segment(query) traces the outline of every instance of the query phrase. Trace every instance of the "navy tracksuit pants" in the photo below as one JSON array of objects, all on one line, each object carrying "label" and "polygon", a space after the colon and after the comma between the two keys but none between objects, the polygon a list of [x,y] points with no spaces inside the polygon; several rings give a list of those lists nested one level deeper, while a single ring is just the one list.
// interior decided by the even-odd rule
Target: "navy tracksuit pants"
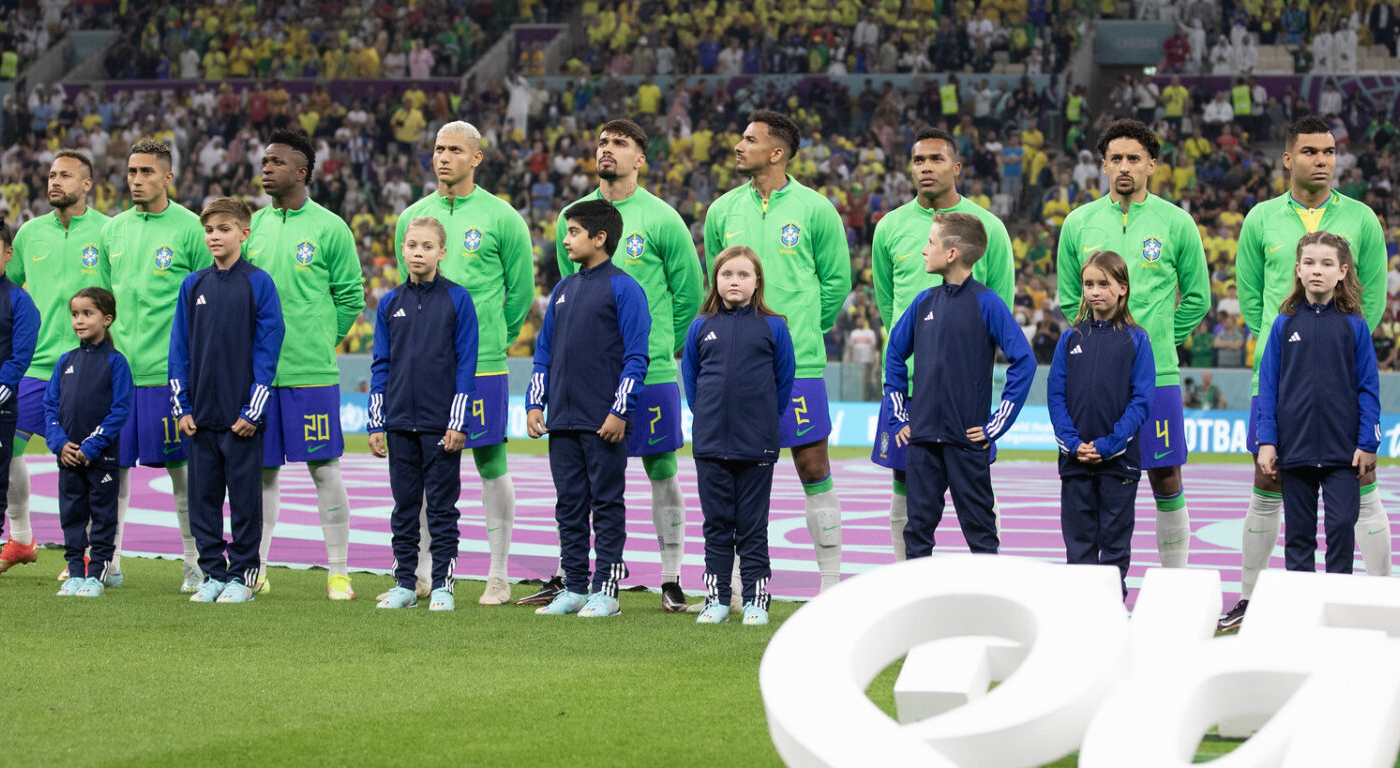
[{"label": "navy tracksuit pants", "polygon": [[1062,476],[1061,517],[1068,564],[1098,564],[1118,566],[1125,598],[1127,594],[1126,578],[1131,558],[1131,543],[1135,522],[1135,503],[1140,476],[1131,478],[1099,473]]},{"label": "navy tracksuit pants", "polygon": [[1280,470],[1285,522],[1285,557],[1287,570],[1314,572],[1315,566],[1318,491],[1320,487],[1324,504],[1324,529],[1326,536],[1326,572],[1331,573],[1352,573],[1355,541],[1354,527],[1359,515],[1359,489],[1355,466],[1335,466],[1331,467],[1300,467]]},{"label": "navy tracksuit pants", "polygon": [[[114,462],[110,467],[90,466],[71,468],[60,465],[58,483],[60,521],[64,536],[64,546],[70,577],[76,578],[85,576],[104,580],[114,553],[117,522],[117,502],[119,483],[119,469]],[[84,560],[85,551],[90,557],[90,562],[85,565]]]},{"label": "navy tracksuit pants", "polygon": [[707,600],[728,605],[731,599],[731,576],[735,554],[740,558],[743,601],[767,610],[770,600],[767,588],[771,575],[768,545],[768,522],[774,466],[771,462],[734,461],[696,458],[698,489],[704,518],[705,566],[704,580],[708,591]]},{"label": "navy tracksuit pants", "polygon": [[[244,439],[231,431],[199,428],[191,439],[189,450],[189,507],[190,525],[199,556],[199,565],[206,578],[222,582],[236,581],[248,586],[255,584],[261,567],[259,554],[263,517],[261,483],[263,452],[263,435],[258,433]],[[229,524],[231,540],[224,539],[223,506],[226,491],[229,502]]]},{"label": "navy tracksuit pants", "polygon": [[457,506],[461,489],[460,469],[462,453],[443,451],[444,433],[436,432],[386,431],[386,440],[389,456],[390,485],[395,505],[391,516],[392,548],[395,560],[394,573],[397,586],[411,590],[415,588],[420,538],[420,509],[425,502],[432,561],[432,589],[455,587],[454,573],[459,544],[459,513]]},{"label": "navy tracksuit pants", "polygon": [[592,590],[617,598],[619,581],[628,575],[622,558],[626,538],[624,493],[628,442],[626,438],[615,444],[609,443],[593,432],[580,430],[561,430],[549,432],[549,460],[557,496],[556,517],[560,539],[561,563],[565,573],[567,590],[577,594],[588,594],[590,584],[589,554],[590,544],[590,510],[592,515],[591,529],[596,562],[591,579]]},{"label": "navy tracksuit pants", "polygon": [[990,479],[990,457],[988,451],[947,443],[910,443],[906,468],[908,521],[904,531],[907,559],[931,556],[935,541],[935,531],[943,515],[945,491],[950,488],[961,528],[971,552],[996,554],[1000,548],[994,509],[995,500]]},{"label": "navy tracksuit pants", "polygon": [[9,483],[9,467],[11,463],[17,419],[17,395],[12,394],[8,402],[0,407],[0,530],[3,530]]}]

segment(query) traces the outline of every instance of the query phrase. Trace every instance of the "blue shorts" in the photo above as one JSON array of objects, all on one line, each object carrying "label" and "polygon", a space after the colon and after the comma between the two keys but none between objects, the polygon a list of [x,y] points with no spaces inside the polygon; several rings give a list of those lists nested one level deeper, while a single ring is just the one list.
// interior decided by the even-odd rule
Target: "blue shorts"
[{"label": "blue shorts", "polygon": [[290,462],[323,461],[337,459],[343,454],[344,444],[341,428],[339,385],[299,387],[274,387],[268,401],[265,417],[263,467],[275,467]]},{"label": "blue shorts", "polygon": [[118,459],[120,467],[129,468],[139,464],[145,466],[163,466],[167,463],[188,461],[189,438],[178,432],[178,421],[172,414],[171,389],[166,385],[136,387],[134,391],[133,408],[120,433]]},{"label": "blue shorts", "polygon": [[1138,434],[1143,469],[1180,466],[1186,463],[1188,454],[1184,424],[1184,412],[1179,385],[1156,386],[1147,420],[1143,424]]},{"label": "blue shorts", "polygon": [[1259,408],[1258,395],[1251,396],[1250,409],[1247,428],[1247,435],[1246,446],[1248,451],[1257,456],[1259,449],[1257,430],[1259,415]]},{"label": "blue shorts", "polygon": [[19,383],[18,394],[18,420],[16,426],[17,431],[43,436],[46,432],[45,418],[43,402],[48,380],[24,376]]},{"label": "blue shorts", "polygon": [[684,443],[679,386],[674,382],[646,385],[637,396],[633,415],[628,447],[628,457],[638,457],[680,450]]},{"label": "blue shorts", "polygon": [[508,375],[503,372],[498,374],[476,375],[475,380],[476,391],[470,403],[469,416],[465,423],[466,440],[464,445],[467,449],[495,445],[506,442],[506,425],[508,418]]},{"label": "blue shorts", "polygon": [[877,465],[896,471],[904,471],[906,467],[908,445],[900,446],[896,444],[895,436],[896,432],[893,410],[889,397],[882,397],[874,443],[871,454],[871,461]]},{"label": "blue shorts", "polygon": [[[888,397],[883,397],[881,403],[881,407],[877,422],[878,426],[871,454],[871,461],[877,465],[899,472],[906,471],[908,445],[900,446],[896,444],[895,435],[897,431],[892,408]],[[997,447],[994,441],[988,448],[989,463],[995,462],[997,454]]]},{"label": "blue shorts", "polygon": [[822,378],[794,379],[789,408],[783,414],[780,420],[780,447],[787,448],[802,446],[826,440],[832,432],[826,388]]}]

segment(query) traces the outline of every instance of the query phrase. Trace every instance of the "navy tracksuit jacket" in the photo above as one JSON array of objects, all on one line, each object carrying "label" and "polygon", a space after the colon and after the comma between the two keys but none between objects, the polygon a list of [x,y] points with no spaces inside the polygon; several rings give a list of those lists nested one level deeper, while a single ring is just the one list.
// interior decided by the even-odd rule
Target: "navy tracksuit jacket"
[{"label": "navy tracksuit jacket", "polygon": [[[1116,327],[1112,321],[1085,320],[1061,335],[1048,374],[1047,391],[1048,408],[1059,448],[1059,471],[1062,478],[1061,518],[1068,563],[1117,565],[1124,580],[1130,563],[1136,493],[1142,470],[1137,434],[1148,414],[1155,389],[1155,365],[1149,338],[1140,327]],[[1078,461],[1076,452],[1082,443],[1091,440],[1102,461],[1094,465]]]},{"label": "navy tracksuit jacket", "polygon": [[[59,358],[44,395],[46,444],[57,455],[68,441],[77,444],[89,463],[72,469],[59,462],[59,489],[60,519],[64,534],[65,555],[71,575],[104,579],[113,555],[117,521],[117,496],[119,484],[118,437],[131,412],[134,389],[129,364],[108,338],[96,345],[84,343]],[[84,566],[84,550],[90,547],[90,562]]]},{"label": "navy tracksuit jacket", "polygon": [[757,316],[750,305],[695,319],[687,333],[682,360],[682,374],[688,403],[694,416],[692,446],[697,468],[698,488],[705,520],[706,582],[709,600],[727,605],[730,600],[730,578],[736,553],[741,559],[743,600],[766,610],[770,601],[766,587],[771,574],[767,543],[767,528],[774,460],[779,456],[779,420],[789,401],[795,370],[795,357],[787,324],[781,317]]},{"label": "navy tracksuit jacket", "polygon": [[627,575],[621,558],[626,539],[624,501],[627,440],[609,444],[596,434],[610,413],[630,422],[636,397],[643,385],[649,364],[648,345],[651,322],[646,296],[638,283],[608,260],[562,279],[553,291],[536,343],[533,371],[527,393],[527,410],[547,410],[550,462],[558,499],[556,511],[567,590],[580,594],[589,592],[589,520],[592,513],[596,565],[592,578],[592,590],[616,597],[618,581]]},{"label": "navy tracksuit jacket", "polygon": [[475,386],[478,339],[476,312],[467,289],[439,275],[432,281],[403,283],[383,298],[377,308],[373,353],[369,432],[388,431],[390,482],[395,504],[391,521],[396,583],[401,587],[414,589],[420,537],[419,511],[425,497],[432,553],[432,588],[454,589],[453,572],[459,541],[460,451],[443,451],[444,431],[463,432]]},{"label": "navy tracksuit jacket", "polygon": [[[240,418],[261,430],[285,332],[280,300],[270,275],[240,257],[226,270],[213,265],[186,276],[180,287],[172,329],[168,363],[174,417],[192,416],[197,429],[190,442],[189,487],[190,526],[198,548],[200,568],[208,579],[254,585],[261,567],[259,548],[262,532],[262,435],[239,437],[230,430]],[[231,541],[224,540],[223,503],[226,491],[229,499]]]},{"label": "navy tracksuit jacket", "polygon": [[[966,429],[982,426],[989,444],[1010,428],[1028,394],[1036,365],[1030,346],[1002,299],[970,276],[962,284],[942,284],[922,291],[894,326],[887,344],[885,390],[900,428],[911,427],[908,466],[908,523],[904,531],[908,558],[930,556],[934,543],[934,532],[942,516],[944,491],[951,487],[962,529],[972,552],[997,552],[998,546],[987,446],[974,444],[966,437]],[[992,411],[992,375],[997,347],[1005,353],[1009,366],[1000,404]],[[907,360],[913,354],[920,362],[911,397],[904,395],[909,392]]]},{"label": "navy tracksuit jacket", "polygon": [[1331,301],[1324,305],[1302,304],[1293,315],[1279,314],[1271,330],[1260,365],[1258,443],[1276,446],[1284,500],[1287,567],[1291,570],[1315,571],[1317,496],[1320,486],[1325,504],[1324,528],[1327,536],[1326,571],[1346,573],[1353,571],[1354,527],[1359,511],[1359,490],[1352,461],[1356,450],[1376,452],[1380,439],[1377,361],[1367,325],[1361,317],[1339,313]]},{"label": "navy tracksuit jacket", "polygon": [[9,484],[9,467],[12,451],[6,449],[12,446],[18,413],[18,388],[20,380],[29,367],[36,347],[41,318],[32,299],[25,290],[0,274],[0,528],[2,528]]}]

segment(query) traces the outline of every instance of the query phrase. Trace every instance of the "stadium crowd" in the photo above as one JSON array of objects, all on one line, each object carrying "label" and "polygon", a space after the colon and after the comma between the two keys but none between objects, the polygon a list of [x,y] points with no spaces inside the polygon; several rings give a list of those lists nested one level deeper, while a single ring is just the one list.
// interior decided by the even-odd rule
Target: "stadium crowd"
[{"label": "stadium crowd", "polygon": [[[97,169],[94,206],[109,213],[126,204],[120,157],[135,139],[148,136],[171,142],[177,158],[173,197],[197,211],[206,200],[228,193],[268,205],[257,179],[264,137],[273,126],[304,127],[318,148],[313,197],[346,219],[356,235],[370,306],[398,282],[391,242],[398,212],[437,186],[428,164],[437,127],[457,117],[476,123],[485,138],[478,182],[519,209],[532,228],[541,296],[557,281],[553,230],[560,209],[596,186],[593,143],[597,126],[614,115],[634,116],[651,137],[643,183],[682,214],[701,251],[705,207],[736,180],[732,151],[750,111],[768,106],[790,115],[803,127],[803,141],[791,173],[835,202],[847,227],[856,285],[827,344],[830,358],[876,363],[883,330],[872,300],[870,244],[875,222],[912,197],[906,149],[924,125],[944,126],[957,136],[963,166],[959,191],[1007,221],[1018,267],[1015,313],[1042,362],[1047,362],[1063,324],[1054,292],[1057,231],[1070,211],[1108,189],[1092,147],[1097,136],[1117,115],[1143,118],[1162,139],[1162,154],[1150,190],[1185,207],[1199,223],[1211,269],[1213,311],[1180,353],[1192,365],[1249,365],[1254,342],[1240,324],[1233,289],[1234,252],[1244,211],[1287,188],[1277,145],[1280,127],[1308,112],[1328,115],[1339,144],[1337,187],[1378,211],[1392,245],[1391,293],[1400,289],[1394,242],[1400,238],[1400,168],[1395,117],[1358,89],[1345,94],[1330,82],[1313,104],[1292,88],[1280,94],[1243,80],[1254,109],[1237,113],[1234,91],[1213,91],[1198,78],[1123,79],[1108,96],[1106,108],[1091,114],[1082,88],[1066,94],[1027,79],[1003,91],[988,77],[966,72],[951,78],[952,98],[933,80],[921,90],[828,81],[789,93],[762,79],[716,85],[715,79],[623,80],[612,62],[632,41],[638,57],[685,49],[668,62],[674,72],[733,72],[733,56],[710,67],[696,37],[739,45],[739,76],[748,72],[753,46],[764,51],[757,72],[830,71],[844,49],[847,71],[889,72],[887,42],[896,42],[893,71],[906,71],[901,43],[943,33],[914,22],[926,1],[857,4],[731,5],[708,26],[680,2],[601,5],[582,55],[598,75],[548,81],[515,76],[477,92],[422,89],[417,82],[429,74],[455,74],[500,26],[522,19],[550,19],[569,10],[560,2],[419,3],[407,6],[327,0],[309,21],[276,6],[169,4],[140,22],[108,58],[115,75],[200,80],[200,84],[133,90],[36,85],[4,100],[0,126],[7,149],[0,157],[0,208],[13,226],[47,210],[42,181],[53,151],[72,146],[90,153]],[[1026,23],[1046,50],[1072,50],[1079,7],[1007,2],[949,3],[955,37],[992,23],[991,50],[1020,42],[1000,32]],[[1212,15],[1194,2],[1176,20],[1192,23],[1220,17],[1211,32],[1243,17],[1250,34],[1267,20],[1247,4]],[[324,82],[308,91],[281,78],[314,74],[329,78],[395,78],[334,98]],[[788,32],[834,51],[821,68],[778,54]],[[1400,325],[1393,310],[1375,334],[1382,368],[1395,367]],[[341,347],[344,352],[367,352],[372,326],[363,317]],[[536,316],[511,351],[530,355]],[[537,47],[520,50],[522,63],[535,66]],[[1342,17],[1313,13],[1310,25]],[[756,36],[753,29],[778,29],[781,34]],[[297,59],[308,43],[318,54]]]}]

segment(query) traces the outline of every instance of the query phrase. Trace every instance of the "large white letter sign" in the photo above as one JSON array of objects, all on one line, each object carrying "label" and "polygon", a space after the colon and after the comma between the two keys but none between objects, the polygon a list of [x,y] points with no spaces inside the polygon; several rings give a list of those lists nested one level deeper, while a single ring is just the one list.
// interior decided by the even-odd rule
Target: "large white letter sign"
[{"label": "large white letter sign", "polygon": [[[759,670],[771,735],[782,759],[793,767],[902,766],[1030,768],[1051,762],[1077,749],[1081,768],[1183,768],[1191,764],[1202,736],[1213,726],[1253,737],[1214,763],[1224,768],[1389,768],[1400,749],[1400,580],[1268,571],[1262,577],[1240,636],[1216,639],[1212,636],[1220,600],[1219,575],[1211,570],[1152,570],[1146,575],[1131,625],[1120,601],[1117,570],[1098,566],[1066,566],[1004,557],[956,556],[907,561],[848,580],[801,609],[774,634]],[[877,673],[900,657],[907,659],[895,689],[901,723],[890,719],[864,693]],[[987,682],[1005,679],[989,693]]]},{"label": "large white letter sign", "polygon": [[[842,583],[802,608],[773,635],[759,672],[772,739],[788,766],[980,766],[986,768],[1042,765],[1077,749],[1092,712],[1129,671],[1127,614],[1121,603],[1117,572],[1106,567],[1068,566],[993,556],[953,556],[915,560],[883,567]],[[1024,646],[1025,659],[1007,681],[984,697],[940,716],[907,725],[898,725],[868,699],[864,692],[877,673],[921,644],[967,635],[1001,638]]]}]

